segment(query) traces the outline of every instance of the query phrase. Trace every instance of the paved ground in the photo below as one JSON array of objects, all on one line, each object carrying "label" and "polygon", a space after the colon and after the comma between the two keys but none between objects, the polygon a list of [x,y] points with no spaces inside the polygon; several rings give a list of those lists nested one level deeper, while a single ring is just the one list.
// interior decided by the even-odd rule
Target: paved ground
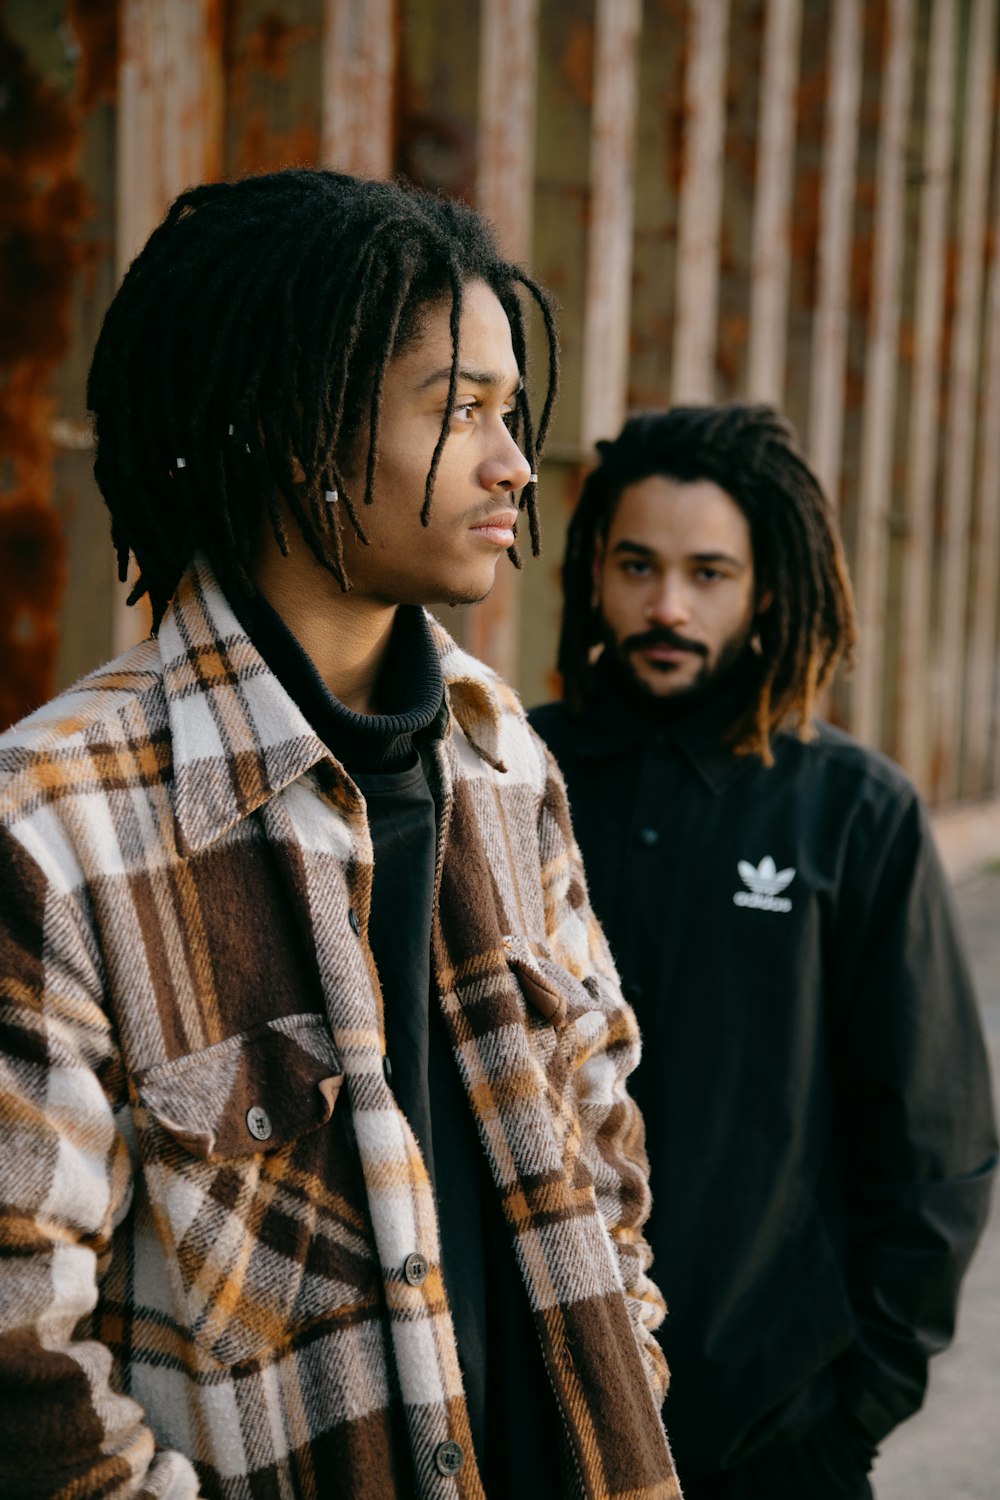
[{"label": "paved ground", "polygon": [[[955,1344],[932,1363],[929,1393],[923,1410],[889,1437],[875,1468],[877,1500],[996,1500],[1000,1493],[1000,1190],[995,1196],[992,1218],[967,1278]],[[966,880],[958,888],[959,907],[968,940],[993,1061],[994,1091],[1000,1101],[1000,868],[994,868]]]}]

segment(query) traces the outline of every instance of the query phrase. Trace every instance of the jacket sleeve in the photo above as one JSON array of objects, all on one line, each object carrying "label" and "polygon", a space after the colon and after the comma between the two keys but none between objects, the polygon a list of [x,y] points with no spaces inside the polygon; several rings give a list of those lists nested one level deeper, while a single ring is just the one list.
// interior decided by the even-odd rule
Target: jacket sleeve
[{"label": "jacket sleeve", "polygon": [[604,934],[589,905],[582,859],[573,836],[563,778],[551,754],[545,749],[546,781],[539,822],[547,940],[554,960],[584,982],[603,1024],[577,1072],[577,1097],[583,1140],[583,1155],[593,1179],[598,1207],[617,1254],[628,1312],[655,1402],[658,1407],[666,1393],[669,1377],[664,1355],[654,1335],[665,1315],[664,1300],[648,1274],[653,1254],[641,1232],[650,1212],[649,1170],[641,1114],[627,1090],[627,1080],[640,1058],[639,1031],[633,1012],[622,997],[619,980]]},{"label": "jacket sleeve", "polygon": [[843,1407],[877,1441],[922,1404],[929,1357],[947,1344],[953,1335],[960,1283],[986,1219],[997,1147],[986,1050],[953,904],[920,800],[909,788],[894,799],[887,812],[856,829],[843,882],[833,983],[836,1122],[847,1211],[849,1288],[858,1328],[857,1343],[836,1367]]},{"label": "jacket sleeve", "polygon": [[0,1492],[10,1500],[156,1496],[171,1500],[193,1500],[199,1486],[189,1461],[177,1453],[158,1453],[141,1407],[120,1392],[108,1347],[81,1336],[80,1325],[96,1306],[99,1279],[108,1262],[114,1225],[127,1210],[131,1183],[130,1155],[114,1118],[121,1069],[109,1022],[101,1005],[100,959],[79,898],[73,891],[56,892],[20,842],[0,828],[0,1110],[4,1145],[0,1155],[0,1424]]}]

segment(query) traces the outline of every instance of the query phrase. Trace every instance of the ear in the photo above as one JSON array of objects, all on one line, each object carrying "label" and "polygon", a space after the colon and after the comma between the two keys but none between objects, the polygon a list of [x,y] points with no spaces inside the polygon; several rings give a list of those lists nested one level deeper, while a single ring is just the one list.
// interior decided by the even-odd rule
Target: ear
[{"label": "ear", "polygon": [[773,590],[765,589],[756,601],[755,613],[759,615],[765,613],[772,607],[774,600]]}]

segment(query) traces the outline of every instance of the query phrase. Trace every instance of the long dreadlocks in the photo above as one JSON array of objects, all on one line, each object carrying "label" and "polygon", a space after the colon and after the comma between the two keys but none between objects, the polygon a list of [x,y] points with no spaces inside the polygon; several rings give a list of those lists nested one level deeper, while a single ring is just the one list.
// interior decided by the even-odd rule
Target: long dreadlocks
[{"label": "long dreadlocks", "polygon": [[761,647],[757,695],[731,729],[730,744],[737,753],[756,753],[771,764],[770,738],[778,726],[793,725],[807,739],[816,703],[842,660],[850,664],[856,639],[854,604],[844,555],[832,511],[818,481],[798,451],[793,428],[774,410],[765,406],[736,404],[718,407],[682,407],[639,415],[627,421],[617,440],[597,444],[601,459],[586,481],[569,528],[563,571],[564,609],[558,661],[570,710],[580,712],[594,692],[590,650],[601,637],[599,615],[593,604],[593,559],[599,538],[606,537],[618,498],[626,487],[656,474],[680,482],[710,479],[734,499],[749,521],[756,577],[757,605],[755,624]]},{"label": "long dreadlocks", "polygon": [[[517,397],[511,428],[535,473],[556,394],[559,364],[552,306],[546,294],[518,267],[502,258],[488,224],[470,208],[402,185],[362,180],[324,170],[297,169],[194,188],[179,196],[130,268],[105,317],[87,385],[98,440],[94,474],[110,510],[120,578],[125,579],[131,552],[141,571],[128,603],[149,595],[155,629],[194,551],[205,549],[225,586],[252,595],[249,565],[256,528],[266,516],[282,551],[287,553],[282,500],[316,559],[347,589],[340,512],[364,543],[363,506],[371,503],[378,456],[382,391],[388,362],[421,334],[421,314],[429,303],[450,299],[452,362],[446,409],[428,473],[421,515],[427,525],[437,470],[454,406],[464,283],[479,278],[494,291],[511,324],[513,348],[522,376],[526,373],[526,340],[520,293],[524,289],[541,311],[548,347],[548,386],[537,425],[524,390]],[[343,468],[360,445],[368,444],[363,494],[351,494]],[[534,552],[538,550],[537,499],[533,482],[521,493]],[[340,504],[325,502],[336,490]]]}]

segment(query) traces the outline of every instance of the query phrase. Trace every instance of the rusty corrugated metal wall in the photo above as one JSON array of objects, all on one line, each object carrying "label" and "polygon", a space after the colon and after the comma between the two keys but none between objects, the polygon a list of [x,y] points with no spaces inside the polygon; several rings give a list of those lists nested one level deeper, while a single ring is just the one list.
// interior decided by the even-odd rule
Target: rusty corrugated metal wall
[{"label": "rusty corrugated metal wall", "polygon": [[18,218],[22,284],[38,291],[0,343],[11,454],[0,481],[0,708],[7,716],[127,641],[137,628],[112,586],[105,525],[88,476],[82,389],[87,356],[113,281],[175,192],[194,179],[317,160],[375,174],[395,171],[478,202],[497,222],[505,245],[556,291],[563,305],[564,393],[542,479],[547,554],[517,578],[506,567],[489,602],[447,622],[516,681],[529,701],[549,693],[559,604],[556,576],[566,516],[593,439],[613,432],[627,409],[686,399],[762,398],[787,409],[840,509],[854,570],[864,631],[859,669],[834,706],[856,733],[897,755],[936,802],[989,793],[1000,784],[997,671],[1000,519],[1000,164],[997,0],[480,0],[460,14],[444,0],[94,0],[42,4],[5,0],[2,65],[21,90],[0,111],[0,171],[11,184],[0,211]]}]

